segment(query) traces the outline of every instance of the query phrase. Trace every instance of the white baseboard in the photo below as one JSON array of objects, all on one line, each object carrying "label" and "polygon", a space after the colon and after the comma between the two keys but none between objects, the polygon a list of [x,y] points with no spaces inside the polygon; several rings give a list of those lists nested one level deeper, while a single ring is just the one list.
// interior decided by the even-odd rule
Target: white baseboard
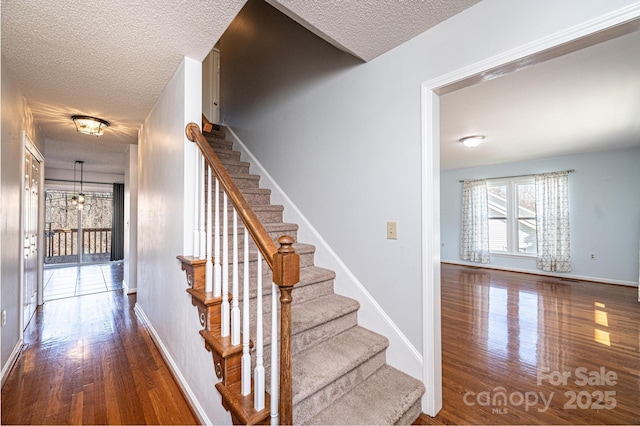
[{"label": "white baseboard", "polygon": [[125,280],[123,280],[122,283],[124,292],[128,295],[132,294],[137,293],[137,288],[135,287],[129,287]]},{"label": "white baseboard", "polygon": [[465,266],[469,266],[488,269],[499,270],[545,276],[563,279],[567,279],[599,283],[619,285],[633,287],[637,287],[640,285],[636,282],[609,279],[577,275],[568,273],[556,273],[544,271],[493,265],[489,264],[483,264],[471,262],[446,260],[442,260],[442,263]]},{"label": "white baseboard", "polygon": [[161,339],[140,305],[136,303],[134,310],[149,332],[155,344],[168,366],[186,398],[201,424],[205,425],[209,425],[213,424],[207,415],[205,411],[193,392],[191,388],[175,362]]},{"label": "white baseboard", "polygon": [[9,357],[7,361],[3,366],[1,372],[1,386],[4,386],[6,380],[13,366],[17,360],[24,346],[21,338],[17,343]]},{"label": "white baseboard", "polygon": [[298,240],[317,246],[315,256],[318,265],[332,270],[336,273],[335,288],[337,293],[357,300],[360,304],[358,315],[359,324],[388,338],[389,344],[387,351],[387,363],[397,369],[417,378],[422,378],[423,368],[423,359],[420,353],[384,311],[362,284],[297,207],[237,136],[231,128],[227,127],[229,139],[232,140],[243,156],[242,160],[249,162],[251,166],[258,170],[261,177],[260,183],[270,189],[273,203],[285,206],[284,215],[286,220],[298,224]]}]

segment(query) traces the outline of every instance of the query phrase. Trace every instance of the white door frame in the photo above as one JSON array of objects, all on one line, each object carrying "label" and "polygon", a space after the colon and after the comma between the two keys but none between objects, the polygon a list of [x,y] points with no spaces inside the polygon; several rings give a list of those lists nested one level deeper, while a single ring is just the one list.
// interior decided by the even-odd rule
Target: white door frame
[{"label": "white door frame", "polygon": [[[423,381],[427,390],[422,398],[423,412],[434,417],[442,407],[442,373],[440,295],[440,129],[439,95],[482,81],[482,76],[488,73],[498,75],[506,70],[513,71],[525,66],[567,53],[569,49],[577,50],[576,46],[566,46],[570,42],[575,41],[636,19],[640,16],[640,2],[532,42],[479,62],[448,73],[423,83],[421,87],[422,127],[421,131],[422,143],[422,239],[423,264],[422,271],[423,295]],[[544,51],[546,56],[540,55]]]},{"label": "white door frame", "polygon": [[37,147],[30,139],[25,130],[22,130],[21,178],[21,182],[20,209],[21,213],[20,224],[20,264],[19,268],[20,302],[20,339],[22,340],[25,326],[24,321],[24,315],[22,310],[26,296],[24,293],[24,250],[23,246],[24,242],[25,216],[24,212],[25,204],[24,198],[25,188],[24,178],[25,174],[25,166],[26,152],[29,152],[40,164],[39,172],[38,197],[38,227],[37,250],[38,260],[37,267],[38,271],[37,276],[37,305],[43,304],[43,277],[44,259],[42,253],[44,246],[44,170],[45,166],[44,157]]}]

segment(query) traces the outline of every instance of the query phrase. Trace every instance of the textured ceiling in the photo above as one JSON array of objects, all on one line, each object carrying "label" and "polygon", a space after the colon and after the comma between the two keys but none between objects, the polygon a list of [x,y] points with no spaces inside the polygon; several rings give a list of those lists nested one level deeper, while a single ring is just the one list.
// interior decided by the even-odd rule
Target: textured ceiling
[{"label": "textured ceiling", "polygon": [[414,37],[443,21],[459,13],[481,0],[426,0],[414,1],[380,0],[268,0],[266,1],[308,29],[332,44],[366,61],[370,60]]},{"label": "textured ceiling", "polygon": [[[66,159],[56,150],[46,148],[45,153],[49,167],[73,168],[73,160],[92,155],[93,146],[124,152],[127,144],[137,143],[137,131],[185,55],[199,61],[205,57],[244,4],[244,0],[227,0],[223,2],[193,1],[139,0],[134,2],[106,0],[81,1],[73,0],[2,0],[2,48],[3,62],[26,98],[42,135],[46,138],[78,144],[77,156]],[[70,118],[72,114],[93,115],[111,121],[111,126],[103,137],[97,138],[77,133]],[[86,163],[88,169],[115,172],[124,170],[124,164],[108,163],[109,157],[97,156]]]},{"label": "textured ceiling", "polygon": [[[548,158],[607,150],[640,147],[640,30],[515,72],[441,96],[440,100],[441,122],[441,170],[447,170],[534,159]],[[487,137],[480,147],[469,149],[458,142],[461,137],[478,134]]]},{"label": "textured ceiling", "polygon": [[[3,63],[24,95],[45,141],[45,151],[48,167],[72,169],[74,160],[85,160],[86,170],[122,174],[125,165],[114,160],[125,156],[99,155],[110,150],[122,154],[130,143],[137,143],[137,131],[184,56],[203,60],[244,4],[246,0],[198,1],[139,0],[135,1],[96,0],[88,1],[66,0],[1,0]],[[370,60],[474,4],[479,0],[426,0],[414,1],[380,0],[269,0],[271,4],[337,47],[365,60]],[[112,124],[103,136],[97,138],[77,133],[70,117],[74,114],[98,116]]]}]

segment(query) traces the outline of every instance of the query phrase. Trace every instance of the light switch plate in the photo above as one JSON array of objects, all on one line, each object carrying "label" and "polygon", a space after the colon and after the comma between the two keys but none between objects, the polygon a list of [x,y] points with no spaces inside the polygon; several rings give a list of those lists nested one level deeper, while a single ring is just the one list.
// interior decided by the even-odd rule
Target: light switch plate
[{"label": "light switch plate", "polygon": [[397,222],[387,222],[387,239],[392,239],[396,240],[397,238]]}]

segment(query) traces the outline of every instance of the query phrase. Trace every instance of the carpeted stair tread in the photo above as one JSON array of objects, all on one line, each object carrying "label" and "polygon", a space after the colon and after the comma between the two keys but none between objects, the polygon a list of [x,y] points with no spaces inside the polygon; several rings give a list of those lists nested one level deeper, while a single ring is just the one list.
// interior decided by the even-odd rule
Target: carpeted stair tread
[{"label": "carpeted stair tread", "polygon": [[293,401],[295,405],[315,392],[329,385],[338,378],[355,369],[360,365],[388,347],[388,341],[385,337],[364,328],[356,326],[300,353],[293,360],[292,372],[293,382]]},{"label": "carpeted stair tread", "polygon": [[294,328],[294,333],[320,325],[326,322],[331,318],[336,318],[355,311],[359,309],[359,303],[353,299],[338,295],[334,293],[329,295],[320,297],[292,307],[294,315],[292,315]]},{"label": "carpeted stair tread", "polygon": [[424,391],[424,387],[421,382],[412,377],[407,375],[392,367],[386,365],[377,371],[362,383],[343,396],[333,404],[305,423],[315,425],[371,425],[396,424],[403,419],[406,412],[412,408],[421,397]]},{"label": "carpeted stair tread", "polygon": [[[293,353],[300,352],[309,348],[312,344],[316,344],[334,335],[336,335],[346,330],[340,330],[331,334],[331,323],[336,319],[355,312],[359,309],[359,304],[356,300],[352,299],[332,293],[327,295],[318,297],[304,303],[292,305],[292,325]],[[326,325],[326,330],[323,336],[314,336],[313,341],[301,342],[296,341],[311,330],[320,327]],[[264,331],[264,343],[265,347],[269,346],[271,342],[271,331],[269,326]]]}]

